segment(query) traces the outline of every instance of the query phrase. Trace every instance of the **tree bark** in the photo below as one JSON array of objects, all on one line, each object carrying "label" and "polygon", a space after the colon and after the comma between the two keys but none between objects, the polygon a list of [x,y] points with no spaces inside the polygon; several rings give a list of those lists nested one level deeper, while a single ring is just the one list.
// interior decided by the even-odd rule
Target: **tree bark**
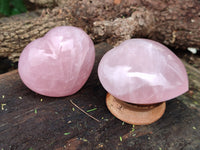
[{"label": "tree bark", "polygon": [[47,9],[42,12],[39,17],[29,18],[24,16],[24,20],[17,21],[11,18],[9,22],[5,22],[0,21],[1,28],[0,29],[0,56],[7,57],[12,60],[16,61],[24,47],[33,40],[44,35],[47,31],[56,26],[67,25],[71,25],[80,27],[88,33],[94,41],[96,43],[107,40],[106,41],[113,45],[117,45],[124,40],[136,37],[142,37],[152,39],[160,42],[170,47],[184,49],[191,47],[200,48],[200,1],[196,0],[160,0],[156,1],[150,0],[138,0],[134,1],[128,0],[120,1],[122,0],[98,0],[94,1],[84,0],[81,1],[77,0],[55,0],[54,3],[59,6],[51,10]]},{"label": "tree bark", "polygon": [[46,7],[52,7],[57,6],[58,2],[57,0],[29,0],[29,2],[34,3],[41,6]]}]

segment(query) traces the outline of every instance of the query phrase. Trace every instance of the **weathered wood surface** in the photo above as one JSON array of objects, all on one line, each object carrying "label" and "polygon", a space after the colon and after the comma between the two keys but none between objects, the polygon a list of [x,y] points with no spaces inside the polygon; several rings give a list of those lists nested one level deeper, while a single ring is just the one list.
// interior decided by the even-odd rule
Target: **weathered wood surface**
[{"label": "weathered wood surface", "polygon": [[[101,85],[98,79],[96,70],[97,70],[98,63],[103,54],[112,47],[104,43],[96,45],[96,60],[93,72],[86,84],[79,92],[72,96],[59,98],[52,98],[39,95],[28,89],[21,81],[16,70],[0,76],[0,103],[2,107],[0,111],[0,148],[5,150],[10,149],[14,150],[31,149],[37,150],[40,149],[79,149],[83,150],[98,149],[116,149],[159,150],[176,150],[180,149],[187,150],[189,149],[194,150],[200,149],[200,100],[198,96],[200,92],[200,86],[199,71],[186,64],[189,74],[191,87],[188,93],[173,100],[167,102],[166,112],[162,118],[153,124],[144,126],[135,126],[133,131],[132,129],[132,125],[124,124],[113,116],[106,108],[105,101],[106,92]],[[90,112],[91,115],[100,120],[100,122],[95,121],[80,111],[73,105],[70,103],[70,99],[81,108],[86,111],[93,108],[97,108],[97,110]]]},{"label": "weathered wood surface", "polygon": [[[112,45],[116,45],[127,39],[134,38],[144,37],[158,41],[166,45],[174,48],[185,49],[189,47],[200,48],[200,0],[142,0],[97,0],[93,1],[89,0],[42,0],[43,4],[58,6],[52,9],[47,9],[36,15],[27,14],[22,17],[24,19],[18,19],[20,15],[13,17],[7,19],[10,21],[0,20],[0,57],[7,57],[13,61],[18,61],[18,58],[21,52],[28,43],[42,36],[51,29],[56,26],[71,25],[80,27],[86,31],[96,43],[98,43],[106,40]],[[39,2],[41,0],[30,0],[32,1]]]}]

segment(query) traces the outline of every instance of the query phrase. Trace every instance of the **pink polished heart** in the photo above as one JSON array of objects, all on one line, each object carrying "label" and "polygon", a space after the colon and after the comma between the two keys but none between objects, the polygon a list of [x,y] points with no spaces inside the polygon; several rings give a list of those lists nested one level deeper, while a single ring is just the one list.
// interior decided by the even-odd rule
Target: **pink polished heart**
[{"label": "pink polished heart", "polygon": [[140,104],[150,104],[157,103],[171,99],[176,97],[182,94],[188,90],[188,79],[186,71],[184,66],[178,57],[165,46],[157,42],[151,40],[143,39],[132,39],[124,42],[119,46],[114,48],[105,54],[100,62],[98,69],[98,73],[100,81],[105,89],[112,95],[117,98],[124,101],[131,103]]},{"label": "pink polished heart", "polygon": [[37,39],[26,46],[21,55],[19,61],[18,68],[19,74],[24,84],[32,90],[40,94],[48,96],[57,97],[72,95],[73,94],[80,90],[87,80],[90,74],[94,64],[95,54],[94,44],[88,35],[82,30],[78,28],[70,26],[63,26],[54,28],[47,33],[44,37]]}]

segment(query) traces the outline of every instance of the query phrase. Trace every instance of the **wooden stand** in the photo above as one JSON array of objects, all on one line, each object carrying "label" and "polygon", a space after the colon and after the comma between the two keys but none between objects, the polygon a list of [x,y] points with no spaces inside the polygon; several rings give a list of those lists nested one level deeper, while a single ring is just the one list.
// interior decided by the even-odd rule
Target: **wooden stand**
[{"label": "wooden stand", "polygon": [[119,119],[127,123],[137,125],[145,125],[150,124],[156,121],[161,118],[165,111],[166,105],[166,103],[164,102],[156,104],[146,105],[140,105],[127,103],[120,100],[108,93],[106,98],[106,102],[107,106],[111,113]]}]

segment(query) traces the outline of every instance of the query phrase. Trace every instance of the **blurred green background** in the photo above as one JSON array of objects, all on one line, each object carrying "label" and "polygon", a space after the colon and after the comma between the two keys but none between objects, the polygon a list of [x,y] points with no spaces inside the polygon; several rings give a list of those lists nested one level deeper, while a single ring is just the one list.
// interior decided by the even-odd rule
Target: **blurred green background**
[{"label": "blurred green background", "polygon": [[6,16],[10,16],[22,13],[27,11],[26,6],[24,4],[23,0],[0,0],[0,14]]}]

